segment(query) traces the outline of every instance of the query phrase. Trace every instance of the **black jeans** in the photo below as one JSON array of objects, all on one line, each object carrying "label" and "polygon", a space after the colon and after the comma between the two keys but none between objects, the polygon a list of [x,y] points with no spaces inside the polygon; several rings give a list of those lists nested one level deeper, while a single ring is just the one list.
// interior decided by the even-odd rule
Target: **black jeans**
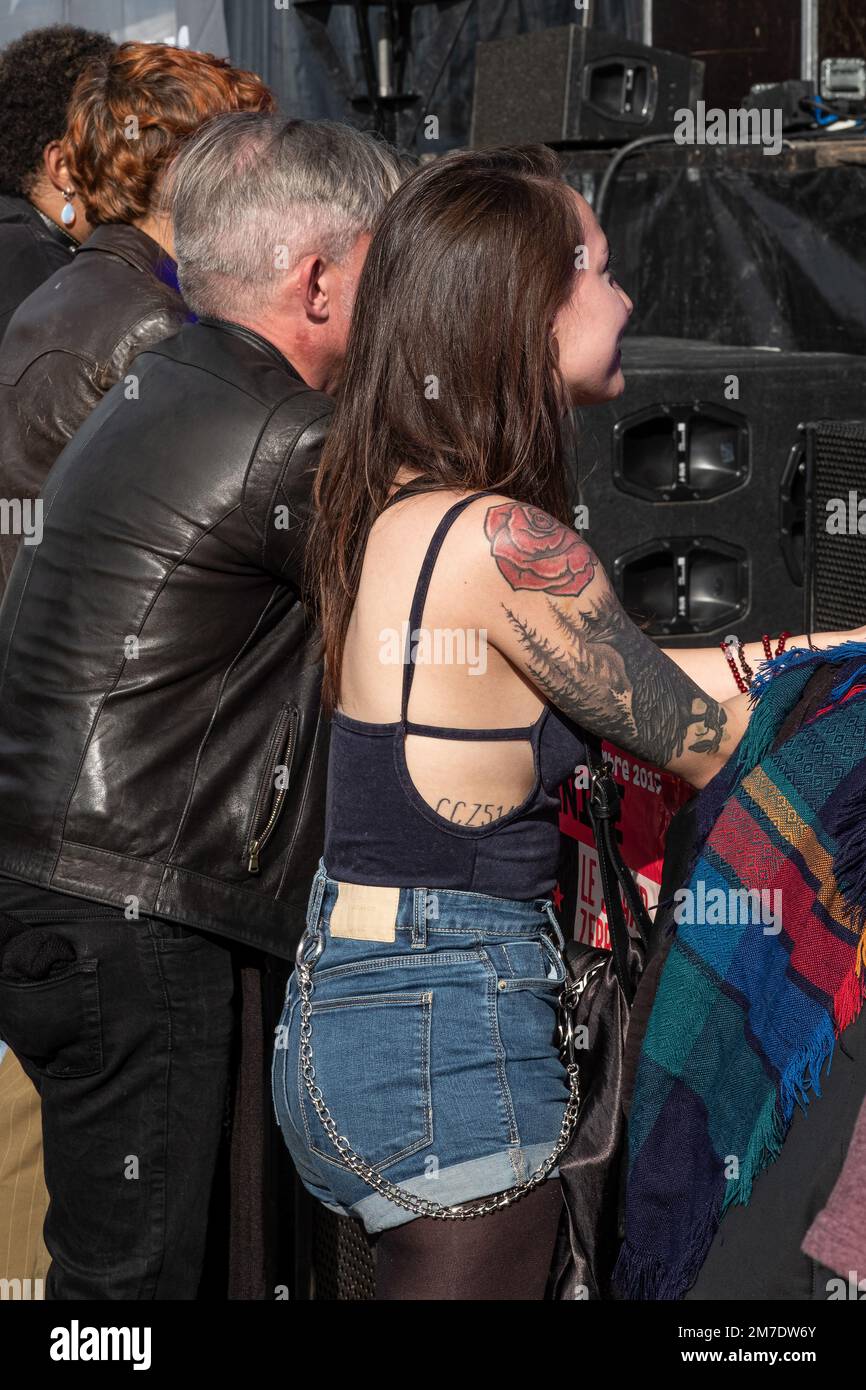
[{"label": "black jeans", "polygon": [[122,911],[0,879],[0,910],[73,946],[76,955],[43,979],[23,980],[3,966],[0,970],[0,1031],[41,1095],[45,1177],[50,1199],[43,1235],[52,1260],[46,1283],[47,1300],[195,1300],[201,1276],[210,1198],[227,1103],[234,1016],[232,943],[177,925],[148,918],[128,920]]}]

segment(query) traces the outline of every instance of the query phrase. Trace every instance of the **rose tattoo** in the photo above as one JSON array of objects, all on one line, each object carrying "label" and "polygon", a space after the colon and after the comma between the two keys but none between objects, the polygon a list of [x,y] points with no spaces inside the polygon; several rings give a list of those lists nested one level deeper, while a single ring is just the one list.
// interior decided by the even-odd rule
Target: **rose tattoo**
[{"label": "rose tattoo", "polygon": [[491,544],[491,551],[503,576],[514,590],[525,589],[545,591],[551,595],[578,596],[592,579],[595,571],[595,561],[592,551],[574,532],[537,507],[515,503],[500,503],[488,509],[485,519],[485,533]]}]

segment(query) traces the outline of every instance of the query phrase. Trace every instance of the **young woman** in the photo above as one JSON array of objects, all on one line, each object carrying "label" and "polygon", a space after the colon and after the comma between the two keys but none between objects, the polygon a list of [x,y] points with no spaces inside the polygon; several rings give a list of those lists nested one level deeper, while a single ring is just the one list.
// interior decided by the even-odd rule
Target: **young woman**
[{"label": "young woman", "polygon": [[[633,305],[609,270],[607,241],[587,203],[563,182],[555,154],[541,147],[452,154],[414,173],[393,197],[374,235],[358,288],[342,390],[317,479],[318,520],[309,552],[325,638],[325,704],[333,719],[325,848],[276,1040],[271,1081],[278,1120],[305,1187],[333,1210],[357,1216],[377,1239],[377,1298],[542,1299],[561,1206],[556,1160],[575,1120],[576,1102],[554,1040],[557,1001],[565,975],[551,902],[559,848],[557,787],[585,757],[581,726],[702,787],[735,749],[747,721],[746,695],[725,702],[702,689],[627,618],[592,550],[569,525],[562,427],[572,406],[613,399],[624,389],[619,348]],[[733,685],[721,651],[714,679]]]}]

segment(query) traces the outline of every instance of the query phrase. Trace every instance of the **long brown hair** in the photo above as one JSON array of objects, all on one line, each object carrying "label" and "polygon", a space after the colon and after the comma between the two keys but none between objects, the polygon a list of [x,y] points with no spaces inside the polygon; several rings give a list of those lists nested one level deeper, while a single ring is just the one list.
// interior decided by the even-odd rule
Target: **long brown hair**
[{"label": "long brown hair", "polygon": [[567,398],[550,335],[553,317],[572,292],[576,253],[583,240],[582,224],[554,153],[542,145],[448,154],[413,173],[392,197],[376,227],[358,284],[339,396],[315,482],[316,517],[308,549],[309,590],[316,597],[324,644],[324,707],[329,714],[338,703],[344,641],[357,594],[367,537],[401,465],[419,471],[428,486],[451,490],[495,489],[569,522],[563,428],[568,419]]}]

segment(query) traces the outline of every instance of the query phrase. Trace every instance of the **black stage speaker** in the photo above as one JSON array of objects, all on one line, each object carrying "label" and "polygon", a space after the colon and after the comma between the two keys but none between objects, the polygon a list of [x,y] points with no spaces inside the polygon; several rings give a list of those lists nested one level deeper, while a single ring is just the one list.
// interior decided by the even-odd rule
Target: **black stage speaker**
[{"label": "black stage speaker", "polygon": [[862,413],[866,395],[866,358],[826,353],[793,353],[688,340],[646,337],[622,342],[626,391],[617,401],[580,412],[577,495],[589,516],[578,515],[577,524],[597,552],[627,610],[666,645],[712,645],[733,631],[750,641],[764,632],[803,631],[808,617],[804,579],[805,560],[807,423],[819,419],[844,420]]},{"label": "black stage speaker", "polygon": [[[807,614],[810,629],[817,631],[848,629],[866,624],[866,418],[854,421],[818,421],[806,426],[807,547],[806,568]],[[859,407],[866,414],[866,398]]]},{"label": "black stage speaker", "polygon": [[703,63],[693,58],[650,47],[600,31],[569,25],[477,44],[471,142],[473,148],[510,143],[625,142],[641,135],[674,131],[676,110],[694,107],[702,92]]}]

